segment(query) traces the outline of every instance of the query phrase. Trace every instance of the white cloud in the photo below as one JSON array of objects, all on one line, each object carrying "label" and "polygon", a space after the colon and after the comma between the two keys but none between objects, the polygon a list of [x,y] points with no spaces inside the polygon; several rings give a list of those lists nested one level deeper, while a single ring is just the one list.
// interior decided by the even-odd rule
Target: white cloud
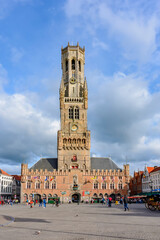
[{"label": "white cloud", "polygon": [[[97,36],[103,38],[106,42],[109,41],[114,44],[115,42],[119,44],[123,49],[122,54],[128,59],[137,60],[141,62],[146,62],[150,60],[152,55],[157,49],[158,44],[157,39],[157,35],[159,31],[160,22],[158,8],[158,4],[147,5],[144,0],[143,4],[141,3],[135,2],[135,4],[131,3],[122,1],[121,3],[116,1],[96,1],[86,0],[88,1],[80,0],[81,1],[67,0],[64,10],[69,20],[69,25],[72,26],[72,30],[80,27],[81,23],[81,32],[88,30],[88,33],[93,36]],[[154,10],[150,11],[151,7]],[[99,30],[104,32],[102,34]],[[99,46],[101,47],[101,43]]]},{"label": "white cloud", "polygon": [[107,44],[103,42],[96,38],[94,38],[93,41],[92,45],[94,49],[95,48],[98,47],[102,49],[103,50],[109,50],[109,48]]},{"label": "white cloud", "polygon": [[[89,86],[93,84],[96,90],[96,93],[90,93],[89,110],[88,116],[92,142],[92,152],[96,152],[102,156],[106,156],[111,155],[116,161],[125,162],[124,156],[127,156],[129,161],[138,164],[144,161],[148,162],[152,159],[160,159],[160,110],[159,106],[160,98],[160,93],[149,94],[147,82],[135,75],[131,75],[127,76],[121,73],[115,74],[113,78],[108,78],[100,74],[97,77],[93,72],[89,78]],[[101,79],[101,82],[96,80]]]},{"label": "white cloud", "polygon": [[0,150],[1,162],[4,164],[7,160],[8,164],[18,164],[24,160],[29,161],[33,160],[41,156],[41,155],[45,156],[56,157],[56,135],[59,128],[59,121],[50,118],[45,116],[42,111],[35,109],[32,105],[29,99],[25,96],[21,94],[8,95],[6,94],[0,94],[0,123],[1,127]]},{"label": "white cloud", "polygon": [[11,50],[11,59],[13,63],[16,63],[20,61],[24,54],[24,51],[22,49],[18,49],[14,47],[12,47]]}]

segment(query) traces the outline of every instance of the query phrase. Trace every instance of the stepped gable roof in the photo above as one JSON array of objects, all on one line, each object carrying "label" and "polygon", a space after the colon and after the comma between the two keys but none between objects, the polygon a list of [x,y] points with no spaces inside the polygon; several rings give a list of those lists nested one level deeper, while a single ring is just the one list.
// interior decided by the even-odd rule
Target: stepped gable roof
[{"label": "stepped gable roof", "polygon": [[43,169],[43,170],[47,169],[49,171],[53,171],[55,168],[57,171],[57,158],[41,158],[38,162],[33,165],[30,169],[31,171],[31,169],[36,170],[36,169],[38,170]]},{"label": "stepped gable roof", "polygon": [[0,174],[7,175],[8,176],[12,176],[10,175],[1,169],[0,170]]},{"label": "stepped gable roof", "polygon": [[91,157],[91,169],[98,169],[102,170],[102,169],[106,170],[106,169],[108,170],[113,169],[111,170],[116,170],[120,169],[121,170],[113,161],[112,159],[108,157],[109,158],[97,157]]}]

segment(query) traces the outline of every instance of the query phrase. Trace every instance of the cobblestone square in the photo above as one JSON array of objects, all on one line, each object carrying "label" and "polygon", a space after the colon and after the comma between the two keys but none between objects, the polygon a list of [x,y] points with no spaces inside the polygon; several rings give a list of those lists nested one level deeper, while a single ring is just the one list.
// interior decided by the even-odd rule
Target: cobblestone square
[{"label": "cobblestone square", "polygon": [[[44,240],[45,239],[75,240],[98,239],[112,239],[110,240],[119,239],[142,240],[147,239],[160,240],[160,211],[153,212],[145,208],[144,204],[133,204],[129,205],[130,209],[129,211],[125,212],[122,205],[115,206],[114,203],[111,208],[106,207],[106,205],[94,204],[90,205],[90,204],[64,204],[57,207],[48,204],[46,208],[39,208],[37,204],[32,209],[25,205],[16,205],[12,206],[8,205],[0,207],[0,239],[4,240],[15,239],[19,240],[34,239]],[[10,222],[14,219],[14,222]]]}]

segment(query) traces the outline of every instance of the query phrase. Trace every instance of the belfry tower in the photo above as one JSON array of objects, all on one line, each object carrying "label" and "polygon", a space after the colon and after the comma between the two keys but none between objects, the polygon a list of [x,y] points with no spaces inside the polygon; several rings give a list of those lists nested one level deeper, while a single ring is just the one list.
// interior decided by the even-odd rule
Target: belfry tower
[{"label": "belfry tower", "polygon": [[90,132],[87,128],[87,120],[88,98],[88,92],[86,79],[84,76],[85,52],[85,47],[81,48],[77,42],[77,46],[72,46],[68,43],[67,47],[61,49],[61,56],[62,76],[60,88],[60,108],[61,128],[58,132],[57,146],[58,154],[58,169],[76,169],[74,168],[83,169],[90,169]]}]

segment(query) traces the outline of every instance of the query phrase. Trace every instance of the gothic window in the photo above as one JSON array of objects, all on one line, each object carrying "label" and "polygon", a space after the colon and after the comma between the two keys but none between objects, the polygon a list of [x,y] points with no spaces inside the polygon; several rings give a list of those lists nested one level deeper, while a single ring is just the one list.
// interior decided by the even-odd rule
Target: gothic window
[{"label": "gothic window", "polygon": [[71,139],[69,137],[68,142],[70,145],[71,143]]},{"label": "gothic window", "polygon": [[36,182],[36,186],[35,187],[36,189],[40,189],[40,183],[38,182]]},{"label": "gothic window", "polygon": [[81,140],[82,139],[78,138],[77,143],[79,146],[81,144]]},{"label": "gothic window", "polygon": [[110,185],[110,189],[114,189],[114,183],[113,183],[111,184]]},{"label": "gothic window", "polygon": [[76,139],[74,137],[73,142],[73,144],[76,144]]},{"label": "gothic window", "polygon": [[31,182],[27,182],[27,189],[31,189]]},{"label": "gothic window", "polygon": [[98,181],[94,182],[94,189],[98,189],[98,182],[96,182]]},{"label": "gothic window", "polygon": [[63,144],[66,144],[67,143],[67,139],[65,137],[63,140]]},{"label": "gothic window", "polygon": [[118,189],[122,189],[122,184],[120,184],[122,183],[118,184]]},{"label": "gothic window", "polygon": [[79,108],[77,106],[75,109],[75,119],[79,119]]},{"label": "gothic window", "polygon": [[56,189],[56,182],[53,182],[51,186],[52,189]]},{"label": "gothic window", "polygon": [[65,65],[66,73],[68,70],[68,60],[66,60]]},{"label": "gothic window", "polygon": [[106,183],[104,183],[106,182],[102,183],[102,189],[106,189]]},{"label": "gothic window", "polygon": [[48,180],[45,184],[45,189],[49,189],[49,183]]},{"label": "gothic window", "polygon": [[72,70],[75,70],[75,61],[76,60],[72,59]]},{"label": "gothic window", "polygon": [[73,119],[73,108],[71,106],[69,109],[69,119]]},{"label": "gothic window", "polygon": [[81,73],[81,62],[79,60],[79,70]]},{"label": "gothic window", "polygon": [[86,140],[84,139],[82,139],[82,143],[85,144],[86,142]]}]

